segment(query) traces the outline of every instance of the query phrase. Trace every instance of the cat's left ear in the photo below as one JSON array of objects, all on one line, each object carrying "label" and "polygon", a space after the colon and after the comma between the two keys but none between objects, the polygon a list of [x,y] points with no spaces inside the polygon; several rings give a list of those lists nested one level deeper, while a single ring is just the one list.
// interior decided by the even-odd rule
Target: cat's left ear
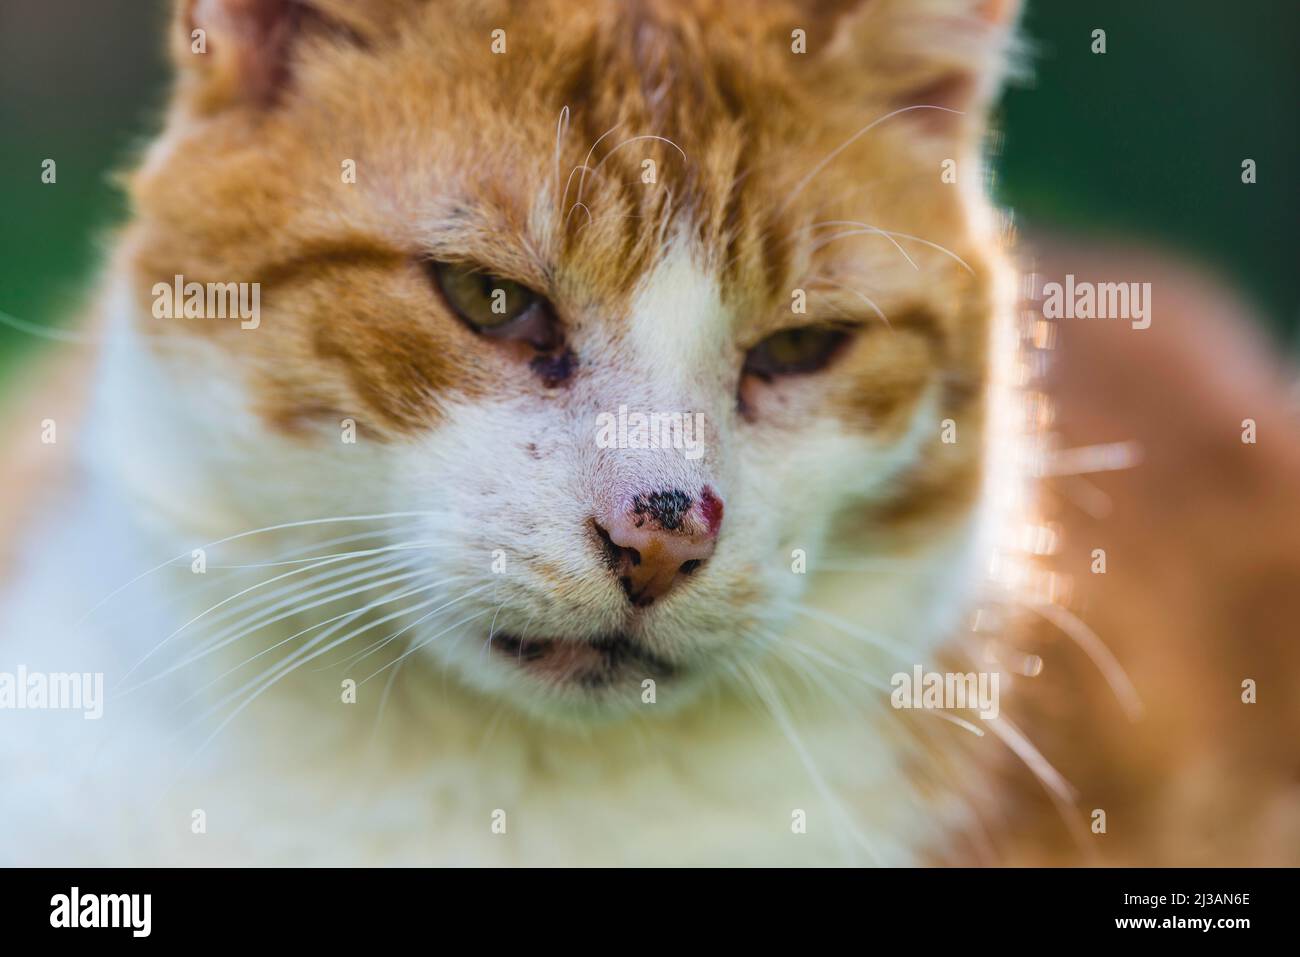
[{"label": "cat's left ear", "polygon": [[296,59],[309,36],[327,35],[348,42],[364,44],[366,36],[375,31],[385,14],[405,0],[176,0],[173,28],[173,57],[179,70],[182,95],[200,112],[212,112],[232,106],[263,108],[273,105],[292,80]]},{"label": "cat's left ear", "polygon": [[932,130],[950,131],[982,128],[986,112],[1015,62],[1015,28],[1022,0],[811,0],[829,36],[822,54],[822,62],[861,78],[866,93],[886,108],[920,107],[905,120]]}]

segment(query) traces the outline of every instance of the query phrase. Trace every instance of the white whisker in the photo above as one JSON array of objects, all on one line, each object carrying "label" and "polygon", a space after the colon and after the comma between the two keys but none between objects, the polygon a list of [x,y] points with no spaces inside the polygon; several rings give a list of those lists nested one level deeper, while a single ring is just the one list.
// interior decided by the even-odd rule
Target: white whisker
[{"label": "white whisker", "polygon": [[420,643],[415,645],[392,662],[385,665],[357,684],[365,683],[386,669],[396,665],[406,658],[415,653],[442,635],[470,621],[481,617],[486,614],[486,609],[475,613],[446,628]]},{"label": "white whisker", "polygon": [[840,821],[858,846],[873,860],[879,861],[877,853],[858,828],[838,797],[831,790],[794,727],[775,690],[762,675],[753,670],[744,668],[758,696],[763,700],[776,723],[793,748],[817,790],[832,812]]},{"label": "white whisker", "polygon": [[[919,270],[919,266],[911,257],[897,240],[888,231],[864,222],[847,220],[830,220],[811,224],[807,229],[813,229],[823,226],[832,226],[836,225],[861,227],[863,228],[846,235],[871,234],[882,236],[894,245],[897,250],[903,257],[915,270]],[[814,249],[822,248],[818,245]]]},{"label": "white whisker", "polygon": [[1056,627],[1074,641],[1098,669],[1121,705],[1130,721],[1137,721],[1143,716],[1144,708],[1140,697],[1124,669],[1095,631],[1067,609],[1049,602],[1026,600],[1021,603],[1036,614]]},{"label": "white whisker", "polygon": [[[678,151],[685,161],[688,156],[679,145],[666,137],[650,134],[645,134],[631,137],[621,142],[606,153],[594,168],[593,172],[598,171],[614,152],[633,142],[650,139],[659,141],[668,144]],[[582,193],[582,185],[580,182],[579,199]]]},{"label": "white whisker", "polygon": [[[215,604],[192,618],[171,633],[128,669],[119,681],[119,685],[153,655],[183,631],[213,611],[240,597],[267,585],[327,565],[342,561],[345,559],[326,559],[315,564],[292,570],[247,587]],[[372,550],[372,554],[381,554],[384,549]]]},{"label": "white whisker", "polygon": [[913,656],[900,647],[874,632],[859,628],[832,613],[823,610],[797,604],[790,606],[795,612],[824,622],[833,626],[852,637],[897,657],[899,660],[910,663]]},{"label": "white whisker", "polygon": [[479,593],[488,586],[482,585],[453,599],[446,601],[416,621],[397,632],[375,642],[353,655],[345,659],[340,665],[353,665],[381,649],[411,629],[422,623],[434,614],[444,610]]},{"label": "white whisker", "polygon": [[[376,581],[366,581],[357,587],[341,592],[335,591],[323,598],[308,605],[298,606],[268,621],[256,623],[225,639],[205,647],[194,654],[149,678],[137,683],[129,690],[134,690],[154,682],[174,672],[208,656],[269,625],[299,615],[306,610],[328,604],[390,584],[418,577],[423,574],[423,570],[415,570]],[[304,630],[309,631],[329,622],[323,622]]]},{"label": "white whisker", "polygon": [[232,564],[209,564],[206,568],[227,570],[275,567],[304,564],[320,560],[366,556],[381,552],[389,552],[422,549],[435,546],[438,542],[426,541],[386,547],[318,555],[297,559],[254,563]]},{"label": "white whisker", "polygon": [[567,131],[570,113],[568,105],[564,105],[561,110],[557,121],[554,154],[554,188],[557,196],[559,191],[559,179],[560,159],[563,137]]},{"label": "white whisker", "polygon": [[[219,545],[242,539],[253,535],[293,528],[298,528],[337,522],[380,520],[396,517],[411,517],[432,515],[436,513],[425,510],[419,511],[395,512],[333,517],[283,523],[242,532],[198,546],[201,550],[209,550]],[[192,550],[185,550],[178,555],[143,572],[108,594],[82,615],[75,624],[80,625],[101,606],[132,585],[149,575],[189,557]]]},{"label": "white whisker", "polygon": [[[585,181],[585,175],[589,167],[590,161],[598,145],[609,135],[619,128],[622,124],[620,121],[604,133],[592,144],[586,157],[583,162],[582,167],[583,171],[579,181],[579,186],[577,196],[577,200],[581,203]],[[565,198],[567,202],[567,187]]]},{"label": "white whisker", "polygon": [[231,630],[255,622],[265,624],[270,620],[268,616],[285,609],[290,609],[290,614],[306,600],[341,589],[357,582],[387,574],[398,568],[406,567],[410,562],[394,561],[387,555],[379,555],[349,563],[337,563],[323,571],[295,581],[283,587],[256,595],[248,603],[232,605],[206,619],[205,626],[223,626],[206,642],[210,644],[229,634]]},{"label": "white whisker", "polygon": [[570,209],[564,220],[564,224],[566,229],[570,218],[575,210],[581,207],[588,216],[588,226],[593,220],[592,213],[588,207],[580,201],[574,204]]},{"label": "white whisker", "polygon": [[969,273],[974,274],[973,268],[961,257],[950,249],[932,241],[906,233],[895,231],[882,230],[874,228],[866,230],[848,230],[820,240],[815,244],[814,249],[820,249],[832,242],[859,235],[868,235],[883,234],[889,237],[900,237],[926,245],[950,257]]},{"label": "white whisker", "polygon": [[859,290],[837,282],[826,277],[819,276],[813,277],[813,281],[824,283],[843,289],[852,293],[862,300],[868,307],[872,309],[888,328],[892,331],[892,327],[886,315],[875,302]]},{"label": "white whisker", "polygon": [[798,194],[823,170],[842,153],[860,138],[881,124],[894,117],[914,110],[931,109],[961,115],[962,111],[940,106],[927,104],[918,104],[897,109],[877,119],[860,129],[837,147],[794,185],[780,209],[784,211]]},{"label": "white whisker", "polygon": [[[313,631],[340,622],[337,628],[327,629],[325,635],[332,634],[374,609],[393,602],[430,591],[442,583],[432,583],[404,590],[396,590],[359,608],[353,609],[307,627],[258,652],[210,681],[181,702],[182,705],[259,658]],[[377,625],[400,615],[412,613],[440,599],[435,597],[425,602],[417,602],[373,623]]]}]

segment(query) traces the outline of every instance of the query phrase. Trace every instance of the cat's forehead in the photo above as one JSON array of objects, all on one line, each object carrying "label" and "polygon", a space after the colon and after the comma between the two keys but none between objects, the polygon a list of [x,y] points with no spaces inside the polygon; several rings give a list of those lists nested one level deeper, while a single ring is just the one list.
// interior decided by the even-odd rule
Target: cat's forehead
[{"label": "cat's forehead", "polygon": [[362,157],[364,207],[410,234],[403,238],[434,254],[471,260],[547,289],[558,283],[587,295],[630,298],[639,283],[658,266],[671,239],[689,245],[728,293],[739,290],[756,300],[784,297],[806,266],[811,222],[861,217],[874,180],[890,181],[899,162],[888,148],[865,150],[871,161],[817,168],[867,112],[819,100],[788,37],[793,15],[779,4],[748,17],[690,6],[631,5],[619,11],[584,5],[581,11],[548,18],[545,5],[489,14],[458,8],[444,18],[430,12],[389,46],[360,50],[309,80],[303,121],[316,126],[305,142],[342,143]]},{"label": "cat's forehead", "polygon": [[[902,257],[881,230],[896,230],[949,246],[960,233],[958,191],[938,183],[942,153],[918,157],[919,139],[903,123],[885,122],[893,102],[876,75],[828,58],[828,35],[806,11],[776,3],[432,4],[392,0],[395,23],[356,43],[305,37],[273,108],[179,115],[135,181],[134,196],[145,219],[168,227],[186,209],[185,229],[148,229],[152,262],[186,260],[238,274],[263,274],[307,262],[424,258],[464,262],[540,290],[575,314],[619,317],[673,249],[715,284],[730,313],[752,326],[790,319],[793,297],[840,294],[828,312],[863,311],[865,294],[887,311],[890,300],[915,299],[934,284],[925,271],[897,268],[929,254],[923,249]],[[874,282],[868,294],[849,293],[865,274]],[[808,54],[790,38],[806,31]],[[893,296],[886,283],[910,286]]]}]

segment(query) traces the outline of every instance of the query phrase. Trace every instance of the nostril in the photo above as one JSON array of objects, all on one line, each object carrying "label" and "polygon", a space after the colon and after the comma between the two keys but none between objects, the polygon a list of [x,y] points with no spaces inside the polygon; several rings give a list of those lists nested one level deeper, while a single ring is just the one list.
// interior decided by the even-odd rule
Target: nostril
[{"label": "nostril", "polygon": [[633,583],[630,577],[625,576],[619,578],[619,583],[626,597],[630,603],[637,607],[645,607],[652,603],[653,599],[644,595],[642,592],[635,588]]},{"label": "nostril", "polygon": [[688,575],[692,573],[702,564],[702,560],[698,559],[692,559],[683,563],[680,567],[679,571],[683,574]]},{"label": "nostril", "polygon": [[613,569],[617,569],[621,556],[621,549],[614,544],[608,532],[594,517],[589,524],[599,542],[607,565]]},{"label": "nostril", "polygon": [[606,528],[597,520],[593,518],[589,521],[590,526],[600,542],[607,564],[616,571],[622,568],[625,562],[633,566],[640,566],[642,559],[641,553],[636,548],[620,545],[614,541]]}]

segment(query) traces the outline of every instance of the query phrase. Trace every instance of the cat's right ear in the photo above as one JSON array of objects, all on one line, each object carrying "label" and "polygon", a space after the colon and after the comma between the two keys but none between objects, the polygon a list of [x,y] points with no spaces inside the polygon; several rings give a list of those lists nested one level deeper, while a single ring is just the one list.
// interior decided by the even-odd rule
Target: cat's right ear
[{"label": "cat's right ear", "polygon": [[829,38],[821,60],[836,78],[854,77],[861,83],[864,100],[871,98],[876,109],[914,110],[903,122],[941,135],[981,132],[991,104],[1007,74],[1015,69],[1020,51],[1015,32],[1022,0],[804,0]]},{"label": "cat's right ear", "polygon": [[182,96],[199,113],[210,113],[234,106],[271,108],[292,82],[297,53],[309,35],[325,33],[362,46],[386,8],[396,5],[397,0],[231,0],[177,0],[172,31],[172,52],[178,68]]},{"label": "cat's right ear", "polygon": [[231,105],[271,106],[288,81],[290,56],[305,8],[291,0],[178,0],[173,28],[173,55],[179,68],[181,92],[200,112],[212,112]]}]

